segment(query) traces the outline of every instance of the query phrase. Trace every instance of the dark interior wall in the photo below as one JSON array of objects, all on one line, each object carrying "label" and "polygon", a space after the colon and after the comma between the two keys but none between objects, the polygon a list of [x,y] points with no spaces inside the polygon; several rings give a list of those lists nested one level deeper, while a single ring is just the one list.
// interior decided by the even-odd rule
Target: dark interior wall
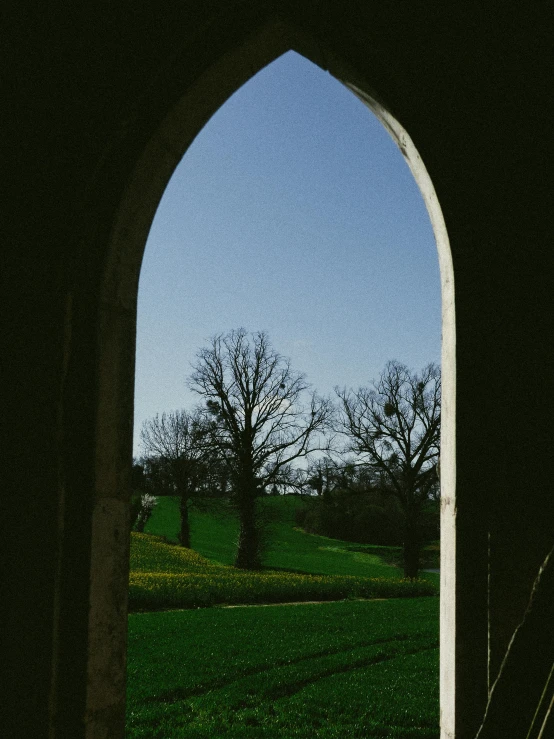
[{"label": "dark interior wall", "polygon": [[[457,739],[473,736],[511,634],[522,618],[533,578],[552,541],[554,506],[550,480],[552,383],[551,336],[552,271],[551,234],[553,148],[549,105],[553,18],[542,3],[509,9],[498,3],[376,2],[309,0],[301,2],[151,2],[106,4],[95,1],[70,5],[53,3],[39,12],[34,3],[15,5],[6,16],[1,62],[5,88],[2,125],[3,181],[6,191],[1,259],[3,387],[8,390],[4,420],[3,551],[6,661],[10,689],[4,700],[15,712],[3,715],[6,736],[46,736],[51,723],[54,737],[84,735],[92,518],[97,480],[99,369],[106,351],[98,340],[103,279],[110,254],[110,235],[123,193],[140,155],[166,115],[204,71],[276,16],[314,39],[320,65],[333,55],[354,71],[409,131],[434,183],[450,237],[456,286],[457,378],[458,634]],[[541,680],[529,692],[530,704]]]}]

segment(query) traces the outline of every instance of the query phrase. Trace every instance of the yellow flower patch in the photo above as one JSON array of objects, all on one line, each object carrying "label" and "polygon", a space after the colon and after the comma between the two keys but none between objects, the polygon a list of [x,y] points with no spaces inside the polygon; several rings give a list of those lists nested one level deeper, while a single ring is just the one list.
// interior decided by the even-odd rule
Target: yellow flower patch
[{"label": "yellow flower patch", "polygon": [[338,600],[347,598],[408,597],[437,594],[435,587],[427,582],[417,582],[348,576],[323,576],[273,571],[249,572],[211,562],[192,550],[166,544],[161,538],[133,532],[131,544],[131,569],[129,585],[129,610],[152,610],[168,608],[189,608],[210,606],[220,604],[255,603],[270,603],[315,600]]}]

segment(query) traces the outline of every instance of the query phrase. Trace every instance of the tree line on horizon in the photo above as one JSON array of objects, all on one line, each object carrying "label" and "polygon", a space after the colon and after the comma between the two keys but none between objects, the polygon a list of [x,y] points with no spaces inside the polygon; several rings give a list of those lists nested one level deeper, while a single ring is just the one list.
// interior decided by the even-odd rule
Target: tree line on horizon
[{"label": "tree line on horizon", "polygon": [[[197,354],[188,385],[201,399],[197,407],[159,414],[143,423],[141,434],[143,455],[134,466],[133,490],[154,495],[178,495],[180,502],[180,544],[190,548],[189,508],[194,504],[206,506],[212,499],[226,499],[238,516],[239,530],[235,567],[251,570],[260,569],[267,523],[259,503],[262,496],[289,493],[305,494],[312,503],[301,514],[299,522],[306,530],[342,539],[379,544],[402,544],[405,578],[418,577],[420,550],[425,539],[438,538],[439,455],[441,390],[440,368],[431,362],[417,374],[398,361],[389,361],[373,385],[352,390],[335,388],[336,401],[319,396],[307,383],[305,375],[292,369],[290,361],[274,350],[266,333],[239,329],[215,336]],[[139,529],[144,526],[144,516],[138,518]]]}]

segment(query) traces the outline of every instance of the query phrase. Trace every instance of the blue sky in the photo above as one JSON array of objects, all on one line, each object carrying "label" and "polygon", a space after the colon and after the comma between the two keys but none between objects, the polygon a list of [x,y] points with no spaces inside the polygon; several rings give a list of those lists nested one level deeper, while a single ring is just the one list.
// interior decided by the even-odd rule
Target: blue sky
[{"label": "blue sky", "polygon": [[440,287],[438,261],[433,232],[420,192],[398,148],[372,113],[340,82],[291,51],[272,63],[236,92],[199,133],[171,178],[152,224],[142,267],[139,292],[135,397],[135,456],[140,454],[140,431],[143,421],[161,412],[195,405],[199,399],[186,387],[196,353],[213,334],[244,326],[248,331],[266,330],[276,350],[291,358],[293,368],[303,372],[321,394],[331,394],[335,385],[356,387],[371,383],[389,359],[399,359],[415,369],[440,360]]}]

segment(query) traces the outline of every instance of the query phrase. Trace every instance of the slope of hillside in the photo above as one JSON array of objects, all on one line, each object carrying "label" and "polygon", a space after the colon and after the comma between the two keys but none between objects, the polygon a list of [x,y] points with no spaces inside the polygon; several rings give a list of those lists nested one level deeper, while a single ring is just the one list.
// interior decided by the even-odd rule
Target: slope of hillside
[{"label": "slope of hillside", "polygon": [[[295,527],[295,510],[305,504],[299,496],[277,496],[263,499],[268,518],[272,520],[269,530],[269,542],[263,557],[264,566],[270,569],[324,575],[347,575],[401,579],[403,574],[399,568],[388,565],[376,554],[371,554],[371,548],[365,546],[363,552],[355,551],[356,544],[305,533]],[[238,520],[226,506],[216,504],[210,513],[190,510],[192,548],[208,559],[223,564],[232,564],[234,560],[238,530]],[[178,497],[161,497],[144,531],[159,536],[165,536],[168,541],[176,543],[179,526],[179,514]],[[438,576],[425,575],[431,582],[438,583]],[[375,548],[376,553],[383,548]]]}]

